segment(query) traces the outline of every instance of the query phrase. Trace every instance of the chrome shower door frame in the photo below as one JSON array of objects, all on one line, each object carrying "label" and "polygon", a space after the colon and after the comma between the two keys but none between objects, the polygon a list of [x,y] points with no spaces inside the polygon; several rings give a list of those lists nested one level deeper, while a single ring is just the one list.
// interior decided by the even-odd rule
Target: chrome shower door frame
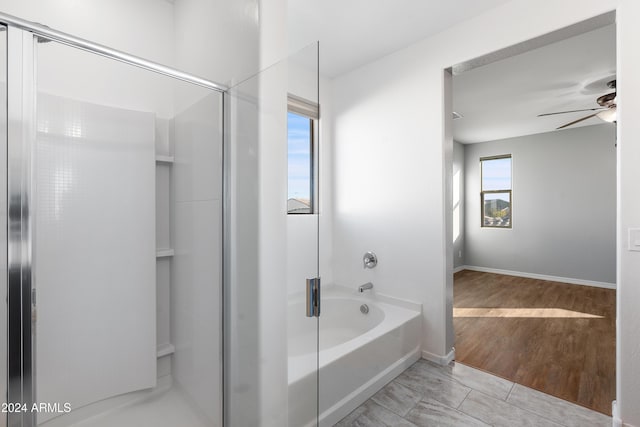
[{"label": "chrome shower door frame", "polygon": [[7,323],[7,423],[9,427],[34,426],[36,417],[32,409],[35,398],[34,346],[35,340],[33,325],[35,313],[35,292],[32,277],[32,217],[30,213],[33,209],[31,172],[32,160],[32,146],[35,135],[35,41],[34,34],[8,25],[7,30],[7,113],[7,222],[7,310],[8,314]]}]

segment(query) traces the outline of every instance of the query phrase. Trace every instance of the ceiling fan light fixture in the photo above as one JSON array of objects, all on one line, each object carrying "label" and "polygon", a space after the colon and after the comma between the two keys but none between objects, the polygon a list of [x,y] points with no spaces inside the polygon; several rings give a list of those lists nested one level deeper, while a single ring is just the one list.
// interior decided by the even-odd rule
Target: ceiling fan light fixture
[{"label": "ceiling fan light fixture", "polygon": [[[617,112],[616,108],[617,98],[617,92],[611,92],[597,98],[597,104],[601,107],[597,108],[565,111],[553,113],[540,114],[538,117],[547,116],[558,114],[572,113],[582,111],[594,111],[603,110],[570,122],[556,128],[556,130],[563,129],[589,119],[593,117],[597,117],[604,121],[612,123],[617,123]],[[616,89],[616,80],[613,80],[607,83],[607,86],[612,89]]]},{"label": "ceiling fan light fixture", "polygon": [[617,111],[616,107],[612,107],[598,113],[597,112],[597,117],[604,121],[612,123],[617,121]]}]

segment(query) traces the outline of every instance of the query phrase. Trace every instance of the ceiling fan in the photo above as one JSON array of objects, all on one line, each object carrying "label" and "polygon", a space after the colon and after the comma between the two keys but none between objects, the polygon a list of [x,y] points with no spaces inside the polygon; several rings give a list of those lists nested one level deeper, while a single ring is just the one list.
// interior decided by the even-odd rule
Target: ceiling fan
[{"label": "ceiling fan", "polygon": [[[615,91],[601,96],[597,98],[597,102],[600,107],[587,109],[574,110],[551,113],[541,114],[536,117],[539,117],[585,111],[597,111],[597,112],[581,118],[561,126],[555,129],[561,129],[578,123],[593,117],[597,117],[605,121],[615,123],[617,119],[616,108],[616,102],[617,92]],[[608,87],[615,90],[616,88],[616,80],[612,80],[607,83]]]}]

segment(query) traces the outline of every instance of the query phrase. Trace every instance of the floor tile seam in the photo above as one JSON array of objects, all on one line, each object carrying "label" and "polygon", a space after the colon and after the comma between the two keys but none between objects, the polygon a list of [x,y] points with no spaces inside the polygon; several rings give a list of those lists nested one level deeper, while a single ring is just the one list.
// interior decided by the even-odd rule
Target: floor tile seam
[{"label": "floor tile seam", "polygon": [[554,398],[562,401],[563,405],[564,404],[572,405],[581,410],[585,410],[590,411],[596,414],[611,418],[611,416],[589,407],[579,404],[576,402],[560,397],[557,395],[537,389],[517,381],[513,381],[513,384],[509,393],[505,401],[508,402],[516,386],[519,386],[528,390],[543,394],[548,397]]},{"label": "floor tile seam", "polygon": [[[405,415],[402,415],[389,408],[382,404],[373,400],[373,398],[368,399],[373,402],[375,404],[390,412],[413,425],[416,425],[405,418],[408,413],[415,408],[415,407],[421,400],[415,403],[411,409],[407,411]],[[364,415],[365,414],[362,414],[357,417],[355,421]]]},{"label": "floor tile seam", "polygon": [[[448,381],[464,387],[466,388],[473,389],[473,387],[464,383],[460,380],[455,377],[450,373],[443,371],[438,375],[430,372],[426,372],[430,375],[429,376],[435,379],[443,381]],[[430,364],[437,369],[444,368],[438,365],[437,365],[432,362],[426,361]]]},{"label": "floor tile seam", "polygon": [[[514,386],[517,385],[530,391],[541,394],[545,397],[556,399],[561,401],[560,403],[574,408],[579,411],[585,411],[592,412],[594,415],[599,416],[607,417],[609,419],[613,418],[611,416],[600,412],[596,410],[579,404],[562,398],[557,396],[528,386],[520,383],[515,383]],[[511,392],[508,397],[511,398]]]},{"label": "floor tile seam", "polygon": [[514,382],[512,382],[512,384],[507,395],[504,400],[506,402],[508,402],[509,398],[510,397],[512,392],[515,387],[516,383]]},{"label": "floor tile seam", "polygon": [[[559,426],[565,427],[569,427],[567,425],[545,416],[522,407],[511,402],[502,400],[478,390],[473,389],[477,392],[487,397],[499,400],[513,407],[521,410],[529,414],[531,414],[544,419],[550,422]],[[466,413],[462,408],[460,411],[470,416],[470,414]],[[467,400],[467,398],[464,399]]]},{"label": "floor tile seam", "polygon": [[399,384],[410,389],[411,390],[421,394],[424,398],[424,393],[423,391],[418,389],[419,388],[415,388],[410,385],[400,382],[397,383]]},{"label": "floor tile seam", "polygon": [[[466,364],[462,362],[455,362],[472,370],[476,371],[482,375],[490,376],[495,378],[501,380],[511,383],[511,386],[508,393],[506,398],[500,398],[496,396],[491,396],[501,400],[506,401],[509,395],[515,384],[515,382],[508,379],[491,373],[474,367]],[[460,380],[454,378],[455,381],[464,386],[475,390],[480,391],[471,385],[465,383]],[[483,393],[486,394],[488,393]]]},{"label": "floor tile seam", "polygon": [[[430,399],[435,401],[453,410],[457,410],[457,408],[450,404],[438,398],[438,396],[429,396],[425,394],[424,394],[422,398],[418,403],[421,402],[426,402],[425,399]],[[466,395],[465,398],[466,400]]]},{"label": "floor tile seam", "polygon": [[[421,399],[416,405],[421,402],[426,402],[425,399],[430,399],[453,410],[457,410],[457,408],[450,404],[438,398],[440,396],[436,395],[427,395],[427,393],[422,393],[422,397]],[[464,400],[468,394],[472,390],[469,390],[462,401],[464,401]],[[411,409],[415,409],[415,407]]]},{"label": "floor tile seam", "polygon": [[[420,392],[417,393],[420,393],[421,397],[416,403],[412,405],[410,409],[409,409],[403,414],[397,412],[391,408],[388,407],[381,402],[378,402],[378,401],[374,399],[375,395],[370,398],[370,400],[378,405],[403,418],[420,402],[421,402],[424,397],[424,393]],[[416,391],[418,390],[413,390]]]},{"label": "floor tile seam", "polygon": [[[443,376],[436,375],[430,372],[426,372],[427,376],[432,380],[439,381],[456,385],[461,386],[465,388],[472,389],[472,387],[467,386],[459,382],[452,378],[446,376],[442,377]],[[398,383],[404,386],[420,393],[424,395],[423,391],[412,387],[403,383],[399,382]],[[417,375],[412,377],[417,378]],[[408,377],[412,375],[407,374]],[[424,381],[419,381],[422,382]]]},{"label": "floor tile seam", "polygon": [[[551,418],[541,413],[535,412],[529,409],[523,407],[519,405],[508,400],[505,402],[507,403],[518,408],[527,412],[530,413],[534,414],[551,422],[564,427],[570,427],[570,425],[566,424],[565,423]],[[571,402],[566,402],[569,403]]]},{"label": "floor tile seam", "polygon": [[[460,408],[467,399],[471,393],[475,389],[470,389],[466,394],[464,398],[462,399],[460,403],[455,409],[459,410],[462,412],[463,412]],[[469,415],[468,413],[467,415]]]},{"label": "floor tile seam", "polygon": [[[467,398],[470,396],[471,391],[475,391],[491,398],[497,399],[526,412],[527,413],[535,415],[560,426],[567,427],[566,425],[556,420],[549,418],[549,417],[518,405],[509,400],[517,382],[508,381],[512,383],[509,391],[507,397],[503,399],[489,394],[485,392],[481,391],[461,382],[449,374],[443,372],[445,379],[442,376],[436,375],[430,372],[426,372],[430,377],[442,381],[447,381],[451,383],[454,383],[469,389],[464,398],[458,406],[454,408],[448,404],[435,397],[428,396],[420,390],[413,390],[420,392],[423,396],[421,400],[422,402],[425,397],[429,397],[446,406],[464,413],[466,415],[474,417],[460,410],[459,409]],[[522,387],[529,388],[523,385],[519,385]],[[530,389],[535,391],[535,389]]]},{"label": "floor tile seam", "polygon": [[[472,415],[466,413],[443,402],[432,397],[431,399],[444,406],[458,413],[474,419],[475,420],[486,426],[491,427],[491,425],[476,417]],[[417,403],[423,402],[423,400],[422,399],[421,401]],[[412,421],[408,420],[406,420],[410,422]],[[414,406],[414,408],[412,410],[416,408]],[[469,394],[471,391],[470,389]],[[562,426],[565,427],[567,426]]]},{"label": "floor tile seam", "polygon": [[412,426],[417,427],[421,427],[417,425],[404,417],[401,417],[405,422]]},{"label": "floor tile seam", "polygon": [[492,425],[480,419],[475,416],[468,414],[461,410],[457,409],[454,409],[459,413],[474,419],[481,423],[481,424],[485,425],[489,427],[492,427]]},{"label": "floor tile seam", "polygon": [[481,390],[471,385],[472,384],[465,383],[458,381],[458,384],[465,387],[479,392],[486,395],[497,399],[502,401],[506,401],[512,388],[513,388],[513,383],[509,389],[509,391],[506,396],[502,397],[492,394],[487,393],[489,392],[483,391]]},{"label": "floor tile seam", "polygon": [[[465,396],[457,407],[453,407],[450,405],[434,397],[429,396],[435,400],[453,409],[457,409],[467,397],[473,388],[467,385],[461,383],[451,376],[445,373],[443,376],[437,375],[427,371],[428,376],[432,379],[439,381],[446,382],[468,389],[466,392]],[[425,393],[420,390],[414,390],[419,392],[423,395],[421,401],[423,401],[425,397],[427,397]]]}]

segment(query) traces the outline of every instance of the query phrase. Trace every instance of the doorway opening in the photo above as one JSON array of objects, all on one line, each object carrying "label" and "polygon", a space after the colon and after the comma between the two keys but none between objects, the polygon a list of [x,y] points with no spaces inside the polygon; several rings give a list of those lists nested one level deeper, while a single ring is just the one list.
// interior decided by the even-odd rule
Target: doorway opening
[{"label": "doorway opening", "polygon": [[451,253],[454,275],[453,327],[455,332],[456,361],[486,371],[520,384],[609,415],[615,395],[616,343],[616,39],[615,16],[613,12],[452,68],[453,155],[451,162],[453,243]]}]

